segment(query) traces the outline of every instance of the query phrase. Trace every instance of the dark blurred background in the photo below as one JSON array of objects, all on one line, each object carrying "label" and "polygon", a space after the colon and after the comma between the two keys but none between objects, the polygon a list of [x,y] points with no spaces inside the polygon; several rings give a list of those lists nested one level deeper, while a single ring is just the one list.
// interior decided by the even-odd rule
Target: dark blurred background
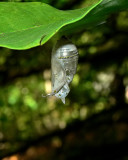
[{"label": "dark blurred background", "polygon": [[[69,35],[69,37],[79,50],[79,62],[77,72],[71,85],[70,84],[71,89],[70,94],[67,96],[65,105],[58,99],[54,97],[46,98],[41,97],[42,93],[49,93],[51,89],[51,69],[50,71],[51,63],[51,53],[54,42],[53,38],[42,46],[37,47],[27,50],[12,50],[5,48],[0,48],[0,159],[5,160],[72,160],[76,159],[85,160],[106,160],[110,159],[117,160],[128,160],[128,74],[128,12],[124,11],[110,15],[104,23],[100,24],[93,28],[83,30],[75,34]],[[51,5],[59,9],[64,9],[64,10],[84,7],[86,0],[47,0],[41,1]]]}]

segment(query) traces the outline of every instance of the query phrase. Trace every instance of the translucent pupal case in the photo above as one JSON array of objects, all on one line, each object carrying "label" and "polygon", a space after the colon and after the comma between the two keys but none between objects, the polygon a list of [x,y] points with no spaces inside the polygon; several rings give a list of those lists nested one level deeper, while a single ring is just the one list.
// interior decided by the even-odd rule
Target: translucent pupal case
[{"label": "translucent pupal case", "polygon": [[61,39],[57,41],[57,42],[53,48],[52,53],[51,63],[52,67],[52,92],[46,96],[52,96],[54,95],[62,100],[62,101],[65,105],[65,98],[68,94],[70,91],[69,85],[72,81],[75,73],[76,73],[78,60],[78,52],[76,47],[71,41],[64,37],[61,38]]}]

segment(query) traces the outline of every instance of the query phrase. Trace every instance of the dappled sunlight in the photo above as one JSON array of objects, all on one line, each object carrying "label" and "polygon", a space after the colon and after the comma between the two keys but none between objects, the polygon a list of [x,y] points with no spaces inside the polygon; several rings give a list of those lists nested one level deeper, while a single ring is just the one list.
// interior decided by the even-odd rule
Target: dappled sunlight
[{"label": "dappled sunlight", "polygon": [[45,83],[45,90],[47,94],[51,92],[51,81],[50,80],[46,80]]},{"label": "dappled sunlight", "polygon": [[95,113],[100,112],[105,109],[105,105],[106,106],[104,102],[99,102],[95,105],[94,110],[95,108]]},{"label": "dappled sunlight", "polygon": [[67,125],[65,121],[59,121],[59,127],[60,129],[64,129]]},{"label": "dappled sunlight", "polygon": [[43,75],[43,77],[45,81],[44,83],[46,95],[47,94],[51,92],[51,70],[44,70]]},{"label": "dappled sunlight", "polygon": [[12,105],[13,105],[17,102],[20,97],[20,93],[19,88],[14,88],[12,85],[9,89],[9,94],[8,103]]},{"label": "dappled sunlight", "polygon": [[56,105],[55,103],[57,100],[58,99],[54,96],[51,96],[46,98],[47,100],[47,105],[48,103],[47,107],[50,111],[51,110],[55,109]]},{"label": "dappled sunlight", "polygon": [[96,49],[98,48],[93,46],[89,48],[88,52],[91,54],[96,54],[98,50]]},{"label": "dappled sunlight", "polygon": [[97,81],[93,82],[94,89],[98,92],[100,92],[104,90],[104,94],[105,92],[107,95],[110,90],[110,86],[112,82],[114,79],[114,74],[110,72],[105,72],[107,73],[103,72],[99,72],[101,73],[98,73],[97,77]]},{"label": "dappled sunlight", "polygon": [[32,109],[35,109],[33,110],[37,109],[38,104],[37,103],[33,98],[34,97],[32,97],[28,95],[24,97],[24,104]]},{"label": "dappled sunlight", "polygon": [[126,86],[125,91],[125,97],[127,104],[128,102],[128,86]]},{"label": "dappled sunlight", "polygon": [[76,87],[77,86],[79,85],[80,78],[78,74],[75,74],[72,82],[72,85]]},{"label": "dappled sunlight", "polygon": [[43,76],[46,81],[47,80],[51,78],[51,70],[46,69],[45,71],[44,69]]},{"label": "dappled sunlight", "polygon": [[15,155],[7,158],[3,158],[2,160],[19,160],[18,156]]},{"label": "dappled sunlight", "polygon": [[86,118],[88,114],[88,108],[86,106],[82,106],[80,109],[80,119],[82,120]]}]

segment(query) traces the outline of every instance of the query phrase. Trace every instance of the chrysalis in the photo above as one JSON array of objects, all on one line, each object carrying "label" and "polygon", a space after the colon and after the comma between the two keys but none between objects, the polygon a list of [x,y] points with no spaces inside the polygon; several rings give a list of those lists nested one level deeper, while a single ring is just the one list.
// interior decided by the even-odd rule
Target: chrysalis
[{"label": "chrysalis", "polygon": [[[72,82],[74,75],[76,72],[78,60],[78,52],[76,46],[70,42],[67,38],[63,37],[61,39],[57,41],[56,45],[53,47],[52,54],[51,62],[52,68],[52,92],[45,96],[52,96],[54,95],[62,100],[62,101],[65,105],[65,98],[68,94],[70,90],[69,85]],[[43,97],[45,97],[44,95]]]}]

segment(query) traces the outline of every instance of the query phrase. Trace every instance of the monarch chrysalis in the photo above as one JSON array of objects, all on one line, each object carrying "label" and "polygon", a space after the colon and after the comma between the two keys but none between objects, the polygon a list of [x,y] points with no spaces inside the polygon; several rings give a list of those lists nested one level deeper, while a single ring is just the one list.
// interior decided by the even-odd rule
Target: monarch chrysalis
[{"label": "monarch chrysalis", "polygon": [[[78,52],[76,46],[70,42],[67,38],[63,37],[59,40],[58,40],[54,47],[53,46],[51,62],[52,66],[52,92],[45,96],[52,96],[54,95],[62,100],[62,101],[65,105],[65,98],[68,94],[70,90],[69,85],[72,82],[74,75],[76,72],[78,60]],[[45,97],[44,95],[43,97]]]}]

